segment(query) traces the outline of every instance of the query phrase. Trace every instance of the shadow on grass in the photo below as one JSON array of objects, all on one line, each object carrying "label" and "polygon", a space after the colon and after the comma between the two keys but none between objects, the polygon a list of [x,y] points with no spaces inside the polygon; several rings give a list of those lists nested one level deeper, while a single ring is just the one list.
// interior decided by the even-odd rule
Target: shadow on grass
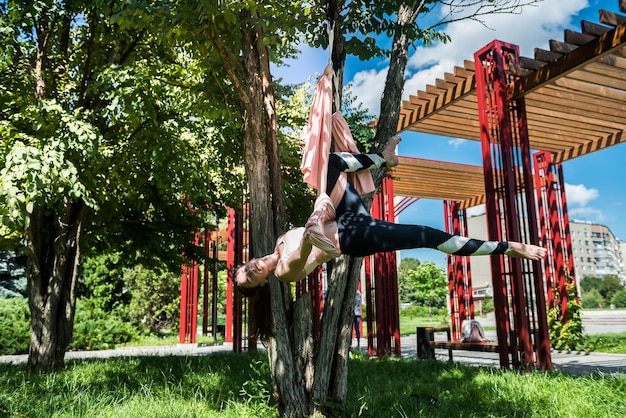
[{"label": "shadow on grass", "polygon": [[[0,416],[70,416],[74,417],[111,416],[139,417],[222,416],[277,416],[270,399],[271,389],[268,364],[265,353],[214,353],[203,357],[151,357],[69,361],[65,370],[52,374],[33,373],[24,366],[0,365]],[[511,416],[534,417],[609,417],[626,416],[626,377],[600,374],[574,377],[560,373],[522,373],[464,366],[443,362],[385,358],[374,360],[357,355],[350,359],[347,403],[343,412],[346,416],[381,417],[502,417]]]}]

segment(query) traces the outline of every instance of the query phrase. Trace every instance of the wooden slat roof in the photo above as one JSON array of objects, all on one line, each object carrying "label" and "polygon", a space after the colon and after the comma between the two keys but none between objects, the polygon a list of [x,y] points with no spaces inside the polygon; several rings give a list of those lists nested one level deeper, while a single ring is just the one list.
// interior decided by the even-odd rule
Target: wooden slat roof
[{"label": "wooden slat roof", "polygon": [[[581,21],[582,32],[566,30],[563,41],[550,40],[550,51],[536,48],[534,58],[521,57],[519,64],[512,67],[511,72],[520,77],[509,86],[511,98],[525,98],[530,144],[532,149],[553,152],[555,162],[561,162],[626,141],[624,130],[626,126],[626,16],[600,9],[599,14],[600,24]],[[449,137],[479,141],[480,137],[474,65],[473,61],[465,61],[463,67],[458,67],[402,103],[397,132],[413,131]],[[456,164],[420,160],[410,163],[403,159],[396,171],[395,191],[397,195],[448,200],[464,200],[466,207],[484,200],[484,183],[480,166],[480,176],[468,174],[476,169]],[[469,170],[452,181],[447,180],[447,172]],[[620,10],[626,13],[626,0],[620,0]],[[470,197],[465,197],[474,192],[479,194]],[[412,168],[401,168],[406,163]]]}]

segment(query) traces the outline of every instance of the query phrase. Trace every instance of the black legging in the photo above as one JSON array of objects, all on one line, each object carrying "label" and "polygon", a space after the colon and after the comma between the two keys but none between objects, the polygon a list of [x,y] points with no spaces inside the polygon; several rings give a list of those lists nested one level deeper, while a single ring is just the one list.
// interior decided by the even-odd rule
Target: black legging
[{"label": "black legging", "polygon": [[[384,221],[373,218],[365,207],[363,201],[351,183],[347,183],[345,192],[339,204],[336,208],[336,220],[338,227],[338,235],[342,254],[354,256],[367,256],[375,253],[417,248],[430,248],[439,250],[449,254],[466,255],[503,254],[508,248],[508,243],[504,242],[485,241],[457,236],[424,225],[397,224]],[[337,153],[332,153],[329,158],[328,171],[328,187],[327,191],[329,195],[341,172],[368,169],[373,166],[384,166],[384,164],[378,164],[366,154],[352,154],[350,164],[340,156],[349,157],[349,154]],[[360,168],[355,168],[355,164],[360,164]]]}]

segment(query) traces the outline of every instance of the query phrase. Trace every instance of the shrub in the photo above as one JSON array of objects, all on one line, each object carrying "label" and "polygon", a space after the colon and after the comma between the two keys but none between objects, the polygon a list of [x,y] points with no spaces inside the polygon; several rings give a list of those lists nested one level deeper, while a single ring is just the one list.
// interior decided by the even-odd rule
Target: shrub
[{"label": "shrub", "polygon": [[566,288],[568,301],[567,304],[567,313],[562,312],[560,304],[558,291],[555,290],[555,303],[548,311],[548,325],[551,343],[554,348],[560,350],[581,350],[584,346],[584,341],[582,321],[580,313],[581,309],[581,305],[577,298],[576,287],[570,277],[568,277]]},{"label": "shrub", "polygon": [[601,295],[597,289],[593,289],[583,293],[581,297],[582,307],[586,309],[592,309],[597,308],[603,305],[604,301]]},{"label": "shrub", "polygon": [[125,319],[128,316],[122,312],[116,311],[109,313],[83,300],[77,300],[76,313],[74,324],[73,340],[69,349],[78,350],[93,350],[114,348],[116,345],[129,342],[138,336],[138,332],[134,326]]},{"label": "shrub", "polygon": [[615,294],[611,300],[611,303],[615,305],[616,308],[626,308],[626,290],[621,290],[616,293]]},{"label": "shrub", "polygon": [[28,300],[24,298],[9,298],[11,299],[2,298],[0,301],[0,354],[5,355],[20,354],[27,353],[30,340],[30,313],[28,305]]},{"label": "shrub", "polygon": [[180,273],[176,274],[157,269],[147,269],[139,265],[125,273],[124,278],[132,294],[132,298],[129,305],[129,313],[131,321],[146,327],[153,333],[161,333],[168,330],[172,332],[178,331],[180,312]]}]

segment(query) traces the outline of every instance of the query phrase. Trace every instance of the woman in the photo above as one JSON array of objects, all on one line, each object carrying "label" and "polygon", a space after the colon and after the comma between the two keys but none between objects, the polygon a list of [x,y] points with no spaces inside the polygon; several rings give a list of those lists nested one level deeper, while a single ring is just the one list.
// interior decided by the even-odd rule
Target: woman
[{"label": "woman", "polygon": [[352,184],[347,181],[346,173],[381,167],[392,167],[399,163],[394,151],[401,138],[393,136],[381,154],[332,153],[328,160],[327,194],[323,194],[317,199],[314,210],[305,227],[295,228],[278,238],[274,253],[266,256],[252,259],[237,270],[234,276],[235,283],[245,296],[251,296],[258,287],[265,285],[270,274],[274,274],[281,280],[287,282],[297,281],[306,277],[316,266],[340,255],[363,256],[381,252],[415,248],[432,248],[449,254],[462,255],[505,255],[535,260],[545,258],[546,248],[515,242],[483,241],[449,234],[443,231],[420,225],[396,224],[374,219],[366,208]]}]

